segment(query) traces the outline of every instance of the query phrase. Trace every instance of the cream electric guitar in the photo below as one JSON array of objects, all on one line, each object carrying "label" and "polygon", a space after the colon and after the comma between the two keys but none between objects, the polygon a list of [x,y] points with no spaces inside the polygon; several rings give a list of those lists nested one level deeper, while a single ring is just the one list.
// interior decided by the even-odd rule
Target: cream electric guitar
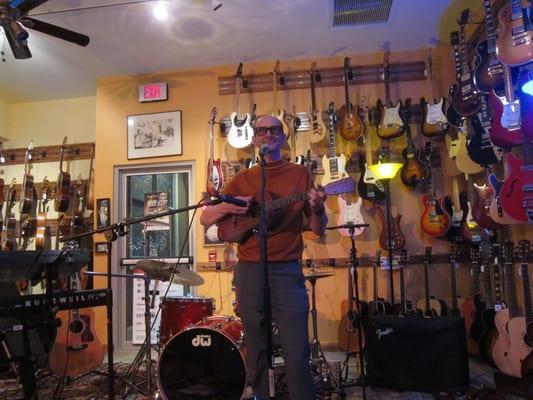
[{"label": "cream electric guitar", "polygon": [[[362,197],[358,197],[357,201],[354,204],[351,200],[348,193],[348,200],[345,200],[342,195],[338,195],[338,199],[339,215],[337,222],[338,225],[357,225],[365,223],[363,217],[361,213],[361,207],[363,202]],[[341,235],[346,236],[350,236],[349,228],[342,228],[338,230]],[[364,227],[354,228],[354,236],[361,235],[364,231]]]},{"label": "cream electric guitar", "polygon": [[349,177],[349,176],[345,169],[346,163],[346,158],[344,154],[337,155],[336,149],[335,130],[335,125],[337,118],[335,114],[334,102],[330,102],[328,108],[328,151],[322,158],[322,162],[324,173],[321,183],[324,187],[329,184]]},{"label": "cream electric guitar", "polygon": [[277,100],[278,84],[283,78],[279,70],[280,62],[281,61],[277,60],[274,69],[272,72],[273,86],[273,104],[272,111],[271,115],[277,118],[281,123],[288,140],[289,136],[290,138],[290,133],[289,128],[285,120],[285,111],[278,108]]},{"label": "cream electric guitar", "polygon": [[240,90],[242,83],[242,70],[243,64],[239,63],[235,78],[236,106],[236,111],[230,115],[231,125],[227,138],[230,145],[235,148],[240,149],[247,147],[252,144],[253,133],[253,129],[251,124],[252,120],[251,116],[247,113],[241,117],[240,108]]},{"label": "cream electric guitar", "polygon": [[318,110],[316,104],[315,83],[320,81],[320,75],[316,68],[316,64],[314,61],[311,66],[310,75],[311,98],[310,121],[310,125],[311,129],[309,139],[311,143],[317,143],[323,140],[326,136],[326,128],[324,123],[322,119],[322,110]]},{"label": "cream electric guitar", "polygon": [[445,102],[443,97],[440,98],[438,102],[435,102],[433,95],[431,65],[431,49],[429,49],[425,61],[425,72],[427,79],[429,94],[428,102],[422,97],[420,101],[423,111],[423,116],[424,116],[421,127],[422,133],[428,137],[433,137],[445,133],[448,128],[448,121],[444,113],[444,108]]},{"label": "cream electric guitar", "polygon": [[378,99],[377,106],[379,114],[379,119],[377,133],[380,138],[388,140],[401,136],[406,128],[404,123],[400,116],[401,101],[397,101],[396,105],[392,105],[390,94],[390,68],[388,60],[386,58],[383,63],[383,76],[385,91],[385,105]]}]

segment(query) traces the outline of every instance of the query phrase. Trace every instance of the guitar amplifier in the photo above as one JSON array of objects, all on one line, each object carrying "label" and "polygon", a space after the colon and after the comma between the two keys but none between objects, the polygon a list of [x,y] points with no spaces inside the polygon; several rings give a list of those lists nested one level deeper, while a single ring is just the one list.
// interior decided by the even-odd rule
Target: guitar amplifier
[{"label": "guitar amplifier", "polygon": [[408,390],[430,392],[466,390],[470,384],[468,357],[466,347],[466,336],[463,318],[449,318],[437,317],[429,319],[417,317],[385,316],[370,317],[365,323],[367,362],[366,368],[368,384],[372,386],[388,387],[398,390]]}]

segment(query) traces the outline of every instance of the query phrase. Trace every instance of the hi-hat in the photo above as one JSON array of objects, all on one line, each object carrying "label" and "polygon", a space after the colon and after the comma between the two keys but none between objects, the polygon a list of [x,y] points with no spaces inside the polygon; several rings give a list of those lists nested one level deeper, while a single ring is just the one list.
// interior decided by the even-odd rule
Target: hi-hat
[{"label": "hi-hat", "polygon": [[334,275],[334,273],[330,272],[311,271],[310,273],[304,275],[305,279],[310,280],[314,280],[328,277]]},{"label": "hi-hat", "polygon": [[136,268],[138,268],[147,274],[150,278],[163,281],[168,281],[172,278],[173,283],[192,286],[198,286],[204,284],[204,279],[197,273],[183,266],[177,266],[176,264],[155,260],[139,260],[136,265]]}]

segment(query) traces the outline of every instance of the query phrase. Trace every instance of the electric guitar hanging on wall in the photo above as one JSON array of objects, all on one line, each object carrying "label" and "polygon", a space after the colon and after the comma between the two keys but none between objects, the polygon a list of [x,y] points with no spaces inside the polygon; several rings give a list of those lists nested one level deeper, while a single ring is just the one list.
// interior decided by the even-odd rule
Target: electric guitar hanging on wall
[{"label": "electric guitar hanging on wall", "polygon": [[[400,227],[401,213],[395,216],[391,216],[391,248],[393,252],[398,251],[405,247],[406,240]],[[383,250],[388,251],[388,236],[387,219],[382,209],[378,205],[377,210],[377,216],[380,221],[381,227],[379,241],[380,246]]]},{"label": "electric guitar hanging on wall", "polygon": [[16,237],[16,219],[15,215],[12,210],[16,201],[16,180],[17,179],[13,178],[7,190],[5,212],[3,224],[2,239],[2,251],[11,251],[16,250],[17,246]]},{"label": "electric guitar hanging on wall", "polygon": [[51,245],[50,241],[51,235],[50,227],[46,223],[47,221],[48,203],[50,201],[52,193],[52,188],[50,187],[50,183],[47,177],[45,176],[41,185],[40,190],[40,199],[38,212],[37,217],[36,231],[35,238],[35,246],[36,250],[51,250]]},{"label": "electric guitar hanging on wall", "polygon": [[400,172],[401,181],[407,186],[411,187],[415,187],[424,181],[428,174],[428,168],[426,164],[420,160],[421,154],[420,149],[417,149],[414,144],[411,135],[410,125],[411,109],[411,100],[407,99],[405,104],[402,108],[402,118],[406,125],[406,134],[407,146],[403,151],[404,162]]},{"label": "electric guitar hanging on wall", "polygon": [[317,109],[315,87],[315,83],[320,82],[321,78],[319,71],[317,71],[315,62],[313,62],[311,66],[311,70],[309,72],[310,77],[311,99],[310,119],[310,123],[311,131],[310,129],[309,139],[311,143],[317,143],[323,140],[326,136],[327,129],[322,119],[322,110]]},{"label": "electric guitar hanging on wall", "polygon": [[522,0],[508,0],[507,4],[501,8],[498,14],[498,38],[496,44],[496,51],[498,59],[505,65],[514,66],[526,64],[533,60],[533,28],[531,20],[531,9],[529,4],[526,8],[522,8]]},{"label": "electric guitar hanging on wall", "polygon": [[57,212],[64,212],[68,209],[70,198],[70,175],[67,171],[63,171],[63,167],[64,153],[67,139],[66,135],[60,148],[59,165],[59,174],[57,179],[54,202],[54,210]]},{"label": "electric guitar hanging on wall", "polygon": [[340,110],[340,114],[342,117],[340,128],[340,135],[346,140],[350,141],[357,140],[363,133],[365,128],[358,114],[358,107],[354,105],[350,102],[349,87],[349,80],[351,79],[350,58],[345,56],[344,63],[344,72],[343,76],[345,95],[345,103]]},{"label": "electric guitar hanging on wall", "polygon": [[487,166],[497,164],[502,158],[503,154],[502,149],[494,145],[492,141],[490,132],[491,128],[491,120],[485,94],[480,96],[481,106],[481,111],[472,117],[472,125],[474,129],[474,133],[468,141],[467,144],[467,148],[468,154],[473,161],[478,164],[486,167]]},{"label": "electric guitar hanging on wall", "polygon": [[280,71],[280,61],[278,60],[275,64],[274,70],[272,72],[273,90],[272,94],[273,98],[273,104],[272,111],[271,115],[275,117],[279,120],[288,139],[289,139],[291,135],[287,124],[285,120],[286,115],[285,110],[278,108],[278,86],[279,82],[284,83],[284,78]]},{"label": "electric guitar hanging on wall", "polygon": [[252,123],[250,114],[246,113],[243,116],[240,111],[240,92],[242,84],[242,72],[243,64],[239,63],[235,76],[236,107],[236,111],[231,114],[230,119],[231,125],[227,136],[228,142],[232,147],[239,149],[247,147],[252,143],[253,133]]},{"label": "electric guitar hanging on wall", "polygon": [[223,185],[223,176],[221,162],[220,158],[215,160],[214,155],[214,127],[217,111],[216,107],[212,107],[211,114],[209,122],[209,135],[210,157],[208,162],[207,171],[207,180],[206,191],[209,195],[213,195],[219,193]]},{"label": "electric guitar hanging on wall", "polygon": [[[432,84],[431,61],[431,49],[429,49],[425,60],[425,72],[427,80],[429,96],[429,101],[426,101],[424,97],[419,100],[422,107],[423,115],[421,126],[421,130],[424,135],[428,137],[435,137],[445,133],[449,126],[446,116],[444,113],[445,101],[443,97],[440,97],[439,102],[435,101]],[[405,122],[408,127],[408,123],[406,120]]]},{"label": "electric guitar hanging on wall", "polygon": [[377,106],[379,116],[378,119],[378,127],[377,131],[378,135],[381,139],[392,139],[401,136],[405,129],[405,125],[400,116],[401,101],[399,101],[393,106],[391,101],[390,92],[390,66],[388,60],[388,54],[385,53],[383,65],[383,76],[385,92],[385,105],[378,99]]},{"label": "electric guitar hanging on wall", "polygon": [[[348,192],[346,201],[340,193],[337,198],[338,200],[339,214],[337,222],[337,225],[357,225],[365,223],[363,217],[361,213],[362,202],[362,198],[358,197],[354,203],[350,198],[350,194]],[[338,230],[339,234],[346,236],[350,236],[350,232],[348,228],[340,228]],[[364,227],[358,227],[354,229],[354,236],[357,236],[363,233],[365,229]]]}]

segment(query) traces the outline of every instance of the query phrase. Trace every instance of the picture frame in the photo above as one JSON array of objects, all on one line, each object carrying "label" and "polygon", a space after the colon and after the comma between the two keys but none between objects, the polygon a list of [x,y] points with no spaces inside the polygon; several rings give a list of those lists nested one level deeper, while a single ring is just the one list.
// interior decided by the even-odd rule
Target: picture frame
[{"label": "picture frame", "polygon": [[225,242],[223,241],[218,238],[218,229],[216,225],[212,225],[208,227],[205,226],[203,227],[204,231],[204,246],[220,246],[224,245]]},{"label": "picture frame", "polygon": [[97,227],[97,229],[105,228],[110,226],[110,198],[102,198],[96,200]]},{"label": "picture frame", "polygon": [[100,254],[107,254],[107,242],[95,242],[95,253]]},{"label": "picture frame", "polygon": [[167,112],[133,115],[127,116],[127,141],[128,159],[134,159],[178,155],[182,155],[182,135],[181,110],[177,110]]}]

